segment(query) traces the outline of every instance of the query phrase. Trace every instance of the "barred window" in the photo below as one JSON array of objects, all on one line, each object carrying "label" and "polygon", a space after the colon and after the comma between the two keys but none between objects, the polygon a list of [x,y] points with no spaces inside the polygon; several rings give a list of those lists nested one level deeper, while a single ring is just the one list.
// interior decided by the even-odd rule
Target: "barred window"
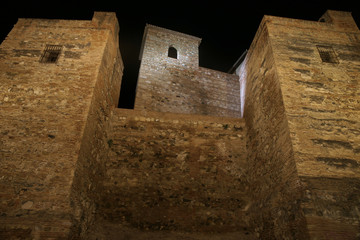
[{"label": "barred window", "polygon": [[40,59],[40,62],[43,63],[55,63],[57,62],[60,55],[62,49],[62,45],[46,45],[45,50],[44,50],[42,55]]},{"label": "barred window", "polygon": [[322,62],[333,63],[339,63],[335,53],[332,47],[330,46],[323,46],[317,45],[317,47],[320,57],[322,60]]}]

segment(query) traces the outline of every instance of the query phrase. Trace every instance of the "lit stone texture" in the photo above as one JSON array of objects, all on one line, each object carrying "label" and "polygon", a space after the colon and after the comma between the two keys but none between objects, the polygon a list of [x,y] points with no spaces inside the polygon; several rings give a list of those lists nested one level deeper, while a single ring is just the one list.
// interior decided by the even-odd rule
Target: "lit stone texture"
[{"label": "lit stone texture", "polygon": [[[196,37],[147,24],[145,28],[140,58],[141,62],[136,92],[135,105],[136,110],[144,109],[150,111],[169,112],[191,114],[198,114],[216,116],[240,117],[240,86],[237,76],[205,68],[199,67],[198,47],[200,43],[201,39]],[[171,46],[177,50],[178,59],[168,57],[168,51]]]},{"label": "lit stone texture", "polygon": [[[268,16],[264,17],[246,58],[241,67],[240,78],[246,85],[244,117],[247,129],[247,134],[250,192],[255,200],[253,206],[253,221],[258,223],[256,231],[260,233],[261,239],[273,238],[282,239],[356,239],[360,237],[359,219],[360,191],[360,121],[360,90],[359,86],[360,72],[360,32],[349,12],[327,11],[319,22],[307,21]],[[334,50],[338,63],[323,62],[317,46],[325,46]]]},{"label": "lit stone texture", "polygon": [[95,12],[92,21],[29,19],[20,19],[0,47],[0,239],[183,239],[194,240],[271,239],[358,239],[360,235],[360,106],[360,33],[350,13],[329,10],[316,22],[268,16],[264,16],[245,59],[236,70],[237,75],[199,67],[198,49],[200,38],[150,25],[146,25],[140,56],[141,63],[134,110],[117,109],[123,68],[118,39],[119,27],[115,13]]},{"label": "lit stone texture", "polygon": [[[112,107],[117,106],[122,72],[122,62],[118,46],[118,28],[116,16],[112,13],[95,13],[92,21],[52,20],[34,19],[20,19],[0,47],[0,123],[0,213],[0,239],[11,238],[31,239],[70,238],[81,233],[81,226],[91,222],[99,187],[98,183],[103,173],[107,154],[106,120]],[[62,45],[62,51],[57,63],[40,63],[40,57],[47,44]]]}]

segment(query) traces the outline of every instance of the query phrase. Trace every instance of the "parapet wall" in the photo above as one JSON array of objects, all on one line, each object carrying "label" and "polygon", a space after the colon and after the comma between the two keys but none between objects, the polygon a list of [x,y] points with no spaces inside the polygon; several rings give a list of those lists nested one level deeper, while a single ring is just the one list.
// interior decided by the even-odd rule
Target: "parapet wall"
[{"label": "parapet wall", "polygon": [[108,143],[111,149],[110,160],[107,164],[107,169],[103,189],[103,197],[100,203],[100,217],[111,222],[116,222],[126,227],[142,230],[155,230],[189,232],[222,232],[245,231],[248,226],[246,211],[250,203],[246,191],[246,180],[244,173],[246,166],[246,150],[244,122],[238,119],[167,113],[137,111],[133,110],[117,109],[113,112],[112,123],[112,128],[108,136]]}]

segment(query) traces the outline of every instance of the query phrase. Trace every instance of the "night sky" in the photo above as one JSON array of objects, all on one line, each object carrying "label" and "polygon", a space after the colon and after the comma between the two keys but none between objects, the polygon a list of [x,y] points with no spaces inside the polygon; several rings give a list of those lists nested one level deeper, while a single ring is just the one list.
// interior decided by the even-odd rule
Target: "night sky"
[{"label": "night sky", "polygon": [[356,7],[357,1],[290,1],[244,1],[240,0],[236,1],[196,1],[124,1],[120,0],[106,1],[97,0],[93,3],[81,1],[28,1],[24,2],[8,0],[1,4],[0,41],[4,39],[13,26],[17,22],[17,18],[77,19],[82,20],[91,20],[94,11],[107,11],[116,12],[120,27],[120,49],[125,66],[119,107],[132,108],[133,104],[137,77],[140,63],[138,59],[145,24],[148,23],[202,38],[199,50],[200,66],[221,71],[227,72],[244,51],[249,47],[263,16],[269,15],[317,21],[327,9],[347,11],[351,12],[358,26],[360,26],[360,7]]}]

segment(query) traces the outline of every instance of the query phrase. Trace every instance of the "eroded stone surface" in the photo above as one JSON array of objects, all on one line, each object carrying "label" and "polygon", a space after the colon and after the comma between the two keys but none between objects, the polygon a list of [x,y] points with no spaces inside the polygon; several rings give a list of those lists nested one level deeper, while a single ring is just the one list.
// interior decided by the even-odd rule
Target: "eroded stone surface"
[{"label": "eroded stone surface", "polygon": [[[359,138],[359,130],[360,103],[358,83],[360,75],[359,48],[359,31],[349,12],[327,11],[324,15],[325,22],[316,22],[265,16],[241,69],[241,81],[246,83],[245,117],[248,135],[248,146],[249,175],[259,179],[250,192],[259,200],[252,205],[261,210],[259,215],[254,214],[254,220],[263,219],[258,230],[263,237],[294,238],[290,234],[300,233],[295,239],[304,238],[325,239],[329,238],[354,239],[359,237],[359,213],[357,209],[360,203],[358,195],[360,171]],[[331,50],[337,60],[332,63],[324,62],[319,53],[318,46]]]},{"label": "eroded stone surface", "polygon": [[[145,29],[141,52],[141,64],[139,74],[135,104],[135,109],[139,110],[144,109],[152,111],[208,115],[215,116],[240,117],[240,103],[239,94],[240,88],[237,76],[205,68],[199,67],[199,56],[198,49],[201,39],[188,35],[154,26],[148,24]],[[169,47],[176,47],[178,54],[177,60],[168,56]]]},{"label": "eroded stone surface", "polygon": [[[92,21],[21,19],[0,47],[0,181],[0,239],[7,239],[230,239],[359,239],[360,174],[359,75],[360,70],[359,31],[349,12],[327,11],[319,22],[265,16],[243,63],[238,69],[240,85],[236,76],[198,67],[198,38],[153,26],[147,27],[142,55],[136,110],[116,109],[123,67],[118,44],[118,25],[115,14],[95,12]],[[62,45],[61,55],[55,63],[39,63],[46,44]],[[318,49],[330,49],[333,62],[326,62]],[[178,49],[178,59],[166,57],[169,45]],[[239,119],[241,105],[245,119]]]},{"label": "eroded stone surface", "polygon": [[246,211],[250,203],[246,192],[247,186],[244,174],[246,166],[245,135],[244,123],[238,119],[206,117],[197,115],[161,114],[154,112],[148,112],[145,117],[140,111],[118,110],[114,112],[112,130],[108,142],[111,147],[110,159],[106,166],[107,171],[103,188],[103,196],[100,206],[99,215],[106,220],[143,230],[163,230],[193,232],[228,232],[237,231],[248,227],[247,215]]},{"label": "eroded stone surface", "polygon": [[[101,143],[101,135],[105,130],[105,119],[111,108],[117,105],[122,69],[122,62],[118,47],[116,27],[117,23],[115,14],[95,13],[93,21],[79,21],[32,19],[20,19],[1,46],[0,71],[1,80],[0,89],[0,205],[0,216],[1,234],[10,238],[14,232],[18,232],[22,239],[66,238],[72,233],[71,229],[78,229],[82,222],[90,221],[93,203],[91,195],[96,190],[96,178],[92,179],[93,174],[98,175],[101,169],[96,161],[97,155],[102,156],[107,142]],[[40,58],[47,44],[62,45],[62,51],[57,63],[40,63]],[[112,28],[94,24],[99,15],[104,19],[103,24],[111,22]],[[87,188],[91,182],[94,188]]]}]

